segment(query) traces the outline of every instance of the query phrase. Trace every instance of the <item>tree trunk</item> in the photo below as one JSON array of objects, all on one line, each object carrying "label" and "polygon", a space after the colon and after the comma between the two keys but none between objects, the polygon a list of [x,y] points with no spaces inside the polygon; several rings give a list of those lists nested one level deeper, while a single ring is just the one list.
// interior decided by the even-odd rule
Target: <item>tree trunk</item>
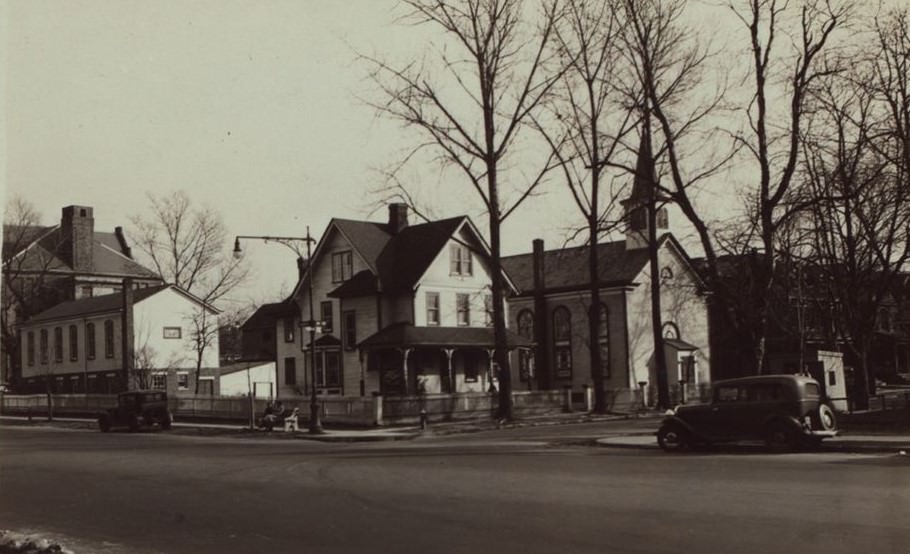
[{"label": "tree trunk", "polygon": [[670,408],[670,400],[666,358],[663,346],[662,328],[660,275],[656,229],[656,202],[652,195],[647,208],[648,212],[648,247],[651,288],[651,305],[652,335],[654,346],[653,354],[657,379],[658,399],[658,408],[664,410]]},{"label": "tree trunk", "polygon": [[589,217],[589,228],[590,234],[589,243],[589,295],[590,299],[589,316],[589,335],[590,369],[594,390],[594,403],[593,412],[598,413],[606,413],[606,397],[604,387],[604,379],[603,366],[599,341],[600,337],[601,317],[607,317],[601,309],[599,279],[599,272],[597,250],[598,225],[597,220],[596,185],[592,189],[592,208]]}]

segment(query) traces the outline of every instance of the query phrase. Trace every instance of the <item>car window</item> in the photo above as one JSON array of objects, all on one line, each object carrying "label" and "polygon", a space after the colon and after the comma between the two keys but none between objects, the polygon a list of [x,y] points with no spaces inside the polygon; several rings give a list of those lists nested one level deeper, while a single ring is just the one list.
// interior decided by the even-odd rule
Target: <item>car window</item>
[{"label": "car window", "polygon": [[763,383],[748,386],[746,390],[746,394],[748,401],[757,402],[761,402],[776,401],[781,399],[782,393],[780,384],[774,383]]},{"label": "car window", "polygon": [[816,398],[820,396],[820,392],[818,384],[814,383],[806,383],[805,388],[806,396],[809,397],[816,397]]},{"label": "car window", "polygon": [[122,406],[129,407],[136,405],[136,397],[132,395],[125,395],[120,397],[120,402]]},{"label": "car window", "polygon": [[736,402],[739,397],[739,388],[736,386],[720,386],[716,389],[715,398],[716,402]]}]

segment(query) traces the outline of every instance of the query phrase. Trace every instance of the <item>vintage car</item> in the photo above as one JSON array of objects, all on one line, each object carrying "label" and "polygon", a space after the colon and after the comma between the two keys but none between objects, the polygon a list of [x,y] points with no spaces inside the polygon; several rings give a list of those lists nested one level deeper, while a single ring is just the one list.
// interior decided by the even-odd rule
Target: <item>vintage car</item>
[{"label": "vintage car", "polygon": [[823,438],[834,436],[838,433],[834,411],[822,396],[822,389],[818,382],[810,377],[798,375],[765,375],[713,382],[710,403],[678,406],[666,415],[657,433],[658,445],[667,452],[698,445],[745,440],[764,440],[769,448],[776,451],[793,449],[801,445],[818,445]]},{"label": "vintage car", "polygon": [[117,406],[106,410],[98,415],[99,430],[106,433],[115,427],[126,427],[131,431],[136,431],[143,427],[157,425],[164,430],[171,429],[172,417],[168,408],[167,393],[160,390],[139,390],[119,393]]}]

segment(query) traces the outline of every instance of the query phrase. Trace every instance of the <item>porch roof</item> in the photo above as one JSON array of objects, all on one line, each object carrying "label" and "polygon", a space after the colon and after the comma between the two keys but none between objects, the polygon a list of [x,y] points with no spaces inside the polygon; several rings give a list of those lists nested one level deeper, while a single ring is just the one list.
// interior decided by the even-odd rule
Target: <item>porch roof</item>
[{"label": "porch roof", "polygon": [[[420,327],[407,323],[398,323],[387,327],[360,342],[358,346],[362,349],[372,349],[390,347],[416,347],[421,346],[494,348],[494,335],[492,327]],[[523,347],[528,348],[533,346],[533,342],[506,329],[507,344],[510,348]]]}]

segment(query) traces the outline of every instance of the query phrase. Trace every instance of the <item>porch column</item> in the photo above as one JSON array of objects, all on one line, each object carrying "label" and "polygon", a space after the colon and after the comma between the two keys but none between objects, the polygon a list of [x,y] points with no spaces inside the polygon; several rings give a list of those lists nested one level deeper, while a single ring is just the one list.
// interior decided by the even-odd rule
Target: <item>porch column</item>
[{"label": "porch column", "polygon": [[447,357],[447,370],[449,381],[449,389],[448,393],[455,393],[457,388],[453,369],[453,364],[452,362],[455,349],[451,348],[441,348]]},{"label": "porch column", "polygon": [[408,366],[408,361],[409,355],[413,348],[404,348],[402,349],[398,349],[402,352],[403,360],[403,365],[402,369],[404,381],[404,395],[407,396],[409,395],[409,389]]},{"label": "porch column", "polygon": [[488,354],[488,364],[487,379],[488,381],[487,386],[487,390],[490,392],[496,391],[493,384],[493,366],[495,351],[494,349],[485,349]]}]

